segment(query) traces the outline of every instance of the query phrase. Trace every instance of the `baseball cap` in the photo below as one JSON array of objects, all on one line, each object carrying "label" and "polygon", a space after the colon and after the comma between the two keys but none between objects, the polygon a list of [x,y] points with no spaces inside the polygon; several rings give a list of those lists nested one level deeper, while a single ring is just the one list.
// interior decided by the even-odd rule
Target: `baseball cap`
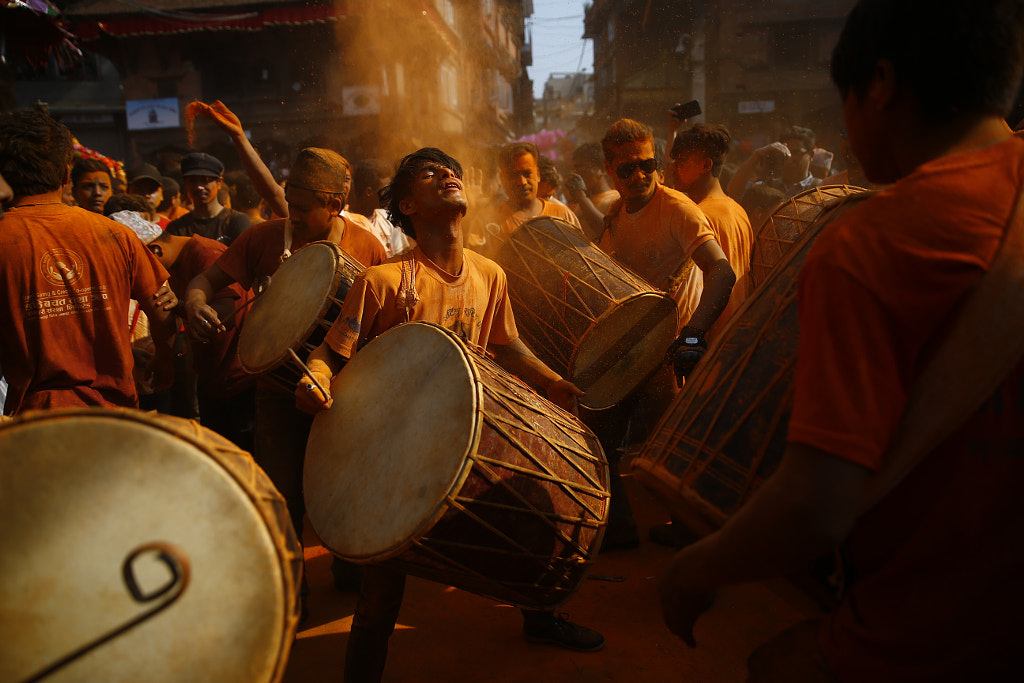
[{"label": "baseball cap", "polygon": [[224,170],[223,164],[214,156],[204,153],[189,153],[182,157],[180,165],[183,177],[192,176],[197,176],[220,177]]},{"label": "baseball cap", "polygon": [[140,180],[148,179],[160,184],[161,175],[155,167],[149,164],[143,163],[132,168],[127,174],[128,185],[130,185]]},{"label": "baseball cap", "polygon": [[139,237],[143,244],[147,245],[154,241],[162,233],[162,229],[157,225],[143,218],[138,212],[128,210],[124,210],[113,213],[108,217],[130,228]]}]

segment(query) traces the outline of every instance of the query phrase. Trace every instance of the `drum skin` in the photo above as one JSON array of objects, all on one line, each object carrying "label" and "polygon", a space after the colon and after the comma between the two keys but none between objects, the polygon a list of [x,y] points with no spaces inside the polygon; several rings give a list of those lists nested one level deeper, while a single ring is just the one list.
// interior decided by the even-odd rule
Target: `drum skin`
[{"label": "drum skin", "polygon": [[392,328],[369,343],[353,357],[332,383],[333,407],[317,416],[310,433],[304,470],[304,488],[308,517],[325,546],[344,559],[362,563],[385,561],[408,573],[521,606],[546,609],[566,601],[579,586],[600,545],[608,513],[608,466],[596,437],[579,420],[544,399],[448,331],[431,324],[415,322]]},{"label": "drum skin", "polygon": [[[0,517],[5,528],[0,536],[0,681],[23,681],[151,609],[158,601],[135,601],[121,574],[131,551],[154,541],[178,547],[189,568],[189,580],[175,603],[50,674],[46,681],[238,681],[281,681],[298,620],[296,595],[301,573],[301,550],[292,530],[283,499],[247,453],[195,422],[132,410],[96,408],[31,412],[0,424]],[[141,590],[149,594],[172,580],[169,568],[143,554],[130,566]]]},{"label": "drum skin", "polygon": [[773,270],[800,237],[835,201],[845,197],[861,193],[866,190],[855,186],[837,185],[835,186],[819,186],[800,193],[780,204],[757,230],[751,254],[750,274],[751,288],[756,287],[767,279]]},{"label": "drum skin", "polygon": [[766,279],[735,314],[695,370],[631,465],[635,478],[660,497],[678,518],[699,533],[708,534],[721,526],[777,468],[785,449],[787,425],[792,406],[792,388],[799,332],[796,298],[799,271],[817,235],[828,223],[850,207],[873,195],[869,192],[833,197],[826,187],[816,218],[803,230]]},{"label": "drum skin", "polygon": [[518,330],[529,347],[541,360],[586,392],[580,403],[594,411],[616,405],[659,369],[678,328],[676,304],[668,294],[657,290],[588,241],[578,227],[554,217],[542,216],[527,220],[511,234],[495,258],[505,271]]},{"label": "drum skin", "polygon": [[343,301],[356,277],[365,268],[333,242],[319,241],[307,244],[290,256],[274,273],[269,284],[252,305],[240,332],[238,347],[239,361],[245,371],[254,374],[261,374],[290,393],[303,373],[291,359],[289,349],[294,350],[303,362],[320,345],[340,311]]}]

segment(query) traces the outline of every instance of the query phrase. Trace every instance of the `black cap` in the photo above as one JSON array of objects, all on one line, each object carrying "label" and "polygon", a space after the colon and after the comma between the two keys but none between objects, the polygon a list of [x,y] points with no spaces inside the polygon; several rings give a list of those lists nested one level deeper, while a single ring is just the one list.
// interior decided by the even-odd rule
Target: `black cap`
[{"label": "black cap", "polygon": [[160,181],[161,175],[155,167],[149,164],[144,163],[134,167],[127,172],[127,180],[129,185],[141,180],[148,179],[160,185]]},{"label": "black cap", "polygon": [[192,176],[197,176],[220,177],[224,170],[223,164],[214,156],[204,153],[190,153],[182,157],[180,165],[183,177]]}]

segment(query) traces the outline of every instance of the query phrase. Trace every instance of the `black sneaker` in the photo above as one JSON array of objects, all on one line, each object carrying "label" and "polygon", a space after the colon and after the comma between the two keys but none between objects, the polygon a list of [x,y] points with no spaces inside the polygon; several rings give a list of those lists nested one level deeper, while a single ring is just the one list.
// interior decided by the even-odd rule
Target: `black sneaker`
[{"label": "black sneaker", "polygon": [[525,639],[529,642],[550,644],[577,651],[586,652],[601,650],[606,642],[604,636],[597,632],[569,621],[567,614],[546,613],[546,615],[525,619],[523,629]]}]

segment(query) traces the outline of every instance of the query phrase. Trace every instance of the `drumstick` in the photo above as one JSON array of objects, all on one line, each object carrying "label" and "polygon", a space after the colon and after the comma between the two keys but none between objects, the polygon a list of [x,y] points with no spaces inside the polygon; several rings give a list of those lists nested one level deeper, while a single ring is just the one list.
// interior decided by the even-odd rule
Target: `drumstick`
[{"label": "drumstick", "polygon": [[289,348],[288,351],[296,363],[298,363],[310,380],[322,393],[326,401],[326,399],[330,396],[328,392],[315,377],[312,372],[300,358],[293,349]]},{"label": "drumstick", "polygon": [[223,320],[222,319],[221,324],[225,325],[235,317],[239,312],[248,307],[266,290],[263,290],[252,296],[248,301],[237,307]]}]

